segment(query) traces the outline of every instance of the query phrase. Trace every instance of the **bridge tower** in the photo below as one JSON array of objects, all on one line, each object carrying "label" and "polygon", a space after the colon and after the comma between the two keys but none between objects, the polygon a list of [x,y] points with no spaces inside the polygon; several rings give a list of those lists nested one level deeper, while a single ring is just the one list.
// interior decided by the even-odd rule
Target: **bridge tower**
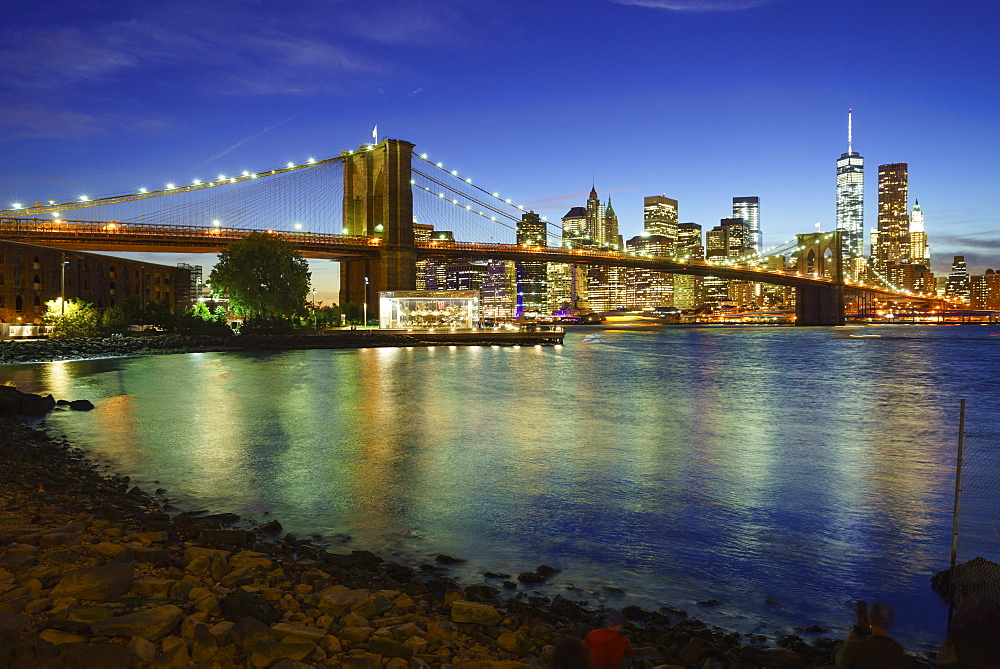
[{"label": "bridge tower", "polygon": [[845,321],[842,242],[843,232],[838,231],[831,233],[797,234],[799,249],[797,263],[797,271],[808,276],[826,277],[833,280],[832,285],[822,286],[798,287],[796,291],[796,324],[802,326],[819,325],[828,326],[843,325]]},{"label": "bridge tower", "polygon": [[340,261],[340,302],[367,303],[370,318],[378,318],[378,291],[414,290],[416,285],[413,204],[411,185],[411,158],[414,144],[402,140],[386,139],[371,147],[363,146],[357,151],[342,153],[344,189],[343,202],[344,235],[377,237],[381,240],[376,257]]}]

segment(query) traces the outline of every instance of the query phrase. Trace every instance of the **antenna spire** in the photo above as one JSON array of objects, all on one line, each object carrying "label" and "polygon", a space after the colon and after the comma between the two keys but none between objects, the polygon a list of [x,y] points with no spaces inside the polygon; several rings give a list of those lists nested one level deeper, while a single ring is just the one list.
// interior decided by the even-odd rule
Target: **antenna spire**
[{"label": "antenna spire", "polygon": [[852,154],[852,109],[849,109],[848,120],[848,154]]}]

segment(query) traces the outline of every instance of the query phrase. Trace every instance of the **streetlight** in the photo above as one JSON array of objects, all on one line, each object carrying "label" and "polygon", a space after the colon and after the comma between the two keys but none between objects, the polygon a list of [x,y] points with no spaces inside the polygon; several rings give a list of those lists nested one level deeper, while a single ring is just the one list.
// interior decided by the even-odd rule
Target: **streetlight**
[{"label": "streetlight", "polygon": [[64,316],[65,310],[65,275],[66,267],[69,263],[69,261],[65,259],[65,254],[62,254],[61,269],[61,292],[60,296],[61,316]]},{"label": "streetlight", "polygon": [[364,319],[363,326],[366,327],[368,322],[367,318],[368,296],[369,277],[366,275],[364,279],[365,283],[365,289],[364,304],[363,309]]},{"label": "streetlight", "polygon": [[314,326],[314,330],[318,330],[318,323],[316,309],[316,295],[317,291],[314,287],[312,290],[312,303]]}]

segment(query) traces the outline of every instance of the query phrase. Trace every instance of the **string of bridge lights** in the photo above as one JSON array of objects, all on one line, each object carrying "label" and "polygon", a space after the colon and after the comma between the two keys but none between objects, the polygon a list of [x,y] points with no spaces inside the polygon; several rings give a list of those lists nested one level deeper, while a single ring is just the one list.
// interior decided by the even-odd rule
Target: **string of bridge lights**
[{"label": "string of bridge lights", "polygon": [[19,202],[13,202],[10,210],[0,210],[0,214],[12,214],[52,213],[54,218],[60,218],[57,209],[75,209],[116,204],[183,192],[188,192],[243,182],[259,178],[281,174],[292,171],[341,160],[343,156],[338,156],[319,160],[310,157],[303,163],[299,164],[289,161],[284,167],[252,172],[244,169],[238,176],[228,176],[220,173],[216,180],[206,181],[195,179],[188,185],[179,185],[173,182],[168,182],[163,189],[151,189],[142,186],[135,192],[126,193],[94,198],[87,195],[80,195],[77,200],[59,203],[50,198],[47,205],[36,204],[29,206]]}]

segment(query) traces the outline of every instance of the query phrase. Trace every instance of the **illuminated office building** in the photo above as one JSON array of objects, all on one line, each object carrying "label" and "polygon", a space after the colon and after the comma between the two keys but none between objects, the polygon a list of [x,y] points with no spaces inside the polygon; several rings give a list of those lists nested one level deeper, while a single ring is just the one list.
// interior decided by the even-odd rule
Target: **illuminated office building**
[{"label": "illuminated office building", "polygon": [[1000,274],[991,269],[987,269],[984,275],[975,275],[970,277],[970,306],[975,309],[980,309],[1000,311]]},{"label": "illuminated office building", "polygon": [[[674,306],[673,298],[675,275],[643,268],[630,268],[625,270],[625,307],[631,309],[642,309]],[[626,249],[637,254],[651,257],[671,255],[674,249],[674,241],[667,237],[645,233],[632,238],[626,243]]]},{"label": "illuminated office building", "polygon": [[916,201],[910,216],[910,224],[909,228],[910,242],[910,252],[909,256],[912,263],[928,266],[930,265],[930,255],[924,223],[924,216],[919,205],[919,201]]},{"label": "illuminated office building", "polygon": [[[684,274],[674,274],[673,279],[673,304],[676,308],[687,309],[692,309],[705,301],[703,291],[703,277]],[[678,258],[685,258],[703,260],[705,256],[705,246],[702,234],[702,228],[698,223],[686,222],[677,225],[678,234],[675,251]]]},{"label": "illuminated office building", "polygon": [[598,246],[608,246],[605,237],[604,214],[604,209],[600,202],[596,191],[596,187],[593,186],[586,204],[586,224],[587,236],[596,242]]},{"label": "illuminated office building", "polygon": [[911,248],[909,234],[908,193],[908,167],[906,163],[897,163],[878,166],[878,229],[877,246],[874,250],[875,266],[882,272],[889,263],[903,263],[909,260]]},{"label": "illuminated office building", "polygon": [[576,240],[590,239],[587,227],[587,210],[583,207],[573,207],[562,218],[562,235],[564,245],[575,247],[580,245]]},{"label": "illuminated office building", "polygon": [[517,299],[516,301],[517,285],[515,263],[510,261],[496,260],[490,260],[487,264],[486,274],[483,280],[481,305],[482,309],[482,315],[487,318],[511,318],[516,316]]},{"label": "illuminated office building", "polygon": [[843,233],[843,254],[846,268],[857,264],[849,262],[851,258],[864,258],[864,158],[858,153],[853,151],[852,142],[852,127],[851,112],[849,109],[848,128],[848,151],[840,156],[836,165],[836,229]]},{"label": "illuminated office building", "polygon": [[[516,261],[517,289],[517,315],[538,315],[547,313],[547,263],[543,261]],[[533,212],[523,214],[517,225],[517,244],[521,246],[546,246],[546,222]]]},{"label": "illuminated office building", "polygon": [[619,232],[618,218],[612,206],[610,196],[609,196],[603,219],[603,233],[604,245],[618,250],[622,250],[622,238]]},{"label": "illuminated office building", "polygon": [[759,253],[762,249],[762,233],[760,228],[759,211],[759,197],[754,196],[750,197],[733,197],[733,218],[739,218],[743,220],[746,227],[746,245],[751,253]]},{"label": "illuminated office building", "polygon": [[952,267],[951,271],[948,276],[946,290],[946,295],[968,299],[970,295],[970,280],[964,256],[954,256]]},{"label": "illuminated office building", "polygon": [[650,234],[668,238],[675,245],[678,234],[678,201],[667,197],[664,195],[644,197],[644,230]]}]

